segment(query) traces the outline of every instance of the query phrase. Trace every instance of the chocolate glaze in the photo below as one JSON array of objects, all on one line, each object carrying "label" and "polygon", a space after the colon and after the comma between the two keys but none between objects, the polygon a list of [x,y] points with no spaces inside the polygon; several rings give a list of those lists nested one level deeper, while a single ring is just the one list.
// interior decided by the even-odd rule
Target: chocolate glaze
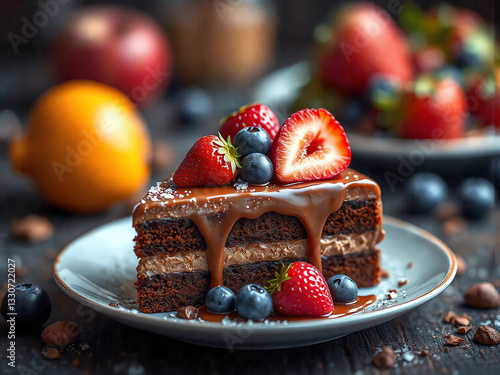
[{"label": "chocolate glaze", "polygon": [[[240,190],[236,184],[232,185],[192,188],[176,188],[171,178],[152,188],[135,208],[133,215],[133,226],[152,219],[187,217],[195,223],[206,241],[208,262],[211,279],[211,288],[221,284],[224,258],[224,249],[228,233],[239,218],[255,219],[269,211],[297,217],[303,225],[307,233],[309,261],[321,270],[321,236],[323,227],[329,215],[339,209],[345,200],[380,199],[380,189],[374,181],[350,168],[333,178],[285,185],[250,186]],[[378,227],[379,239],[377,243],[383,239],[383,231]]]},{"label": "chocolate glaze", "polygon": [[[333,313],[327,316],[321,317],[295,316],[287,316],[275,313],[269,316],[266,320],[275,321],[298,321],[320,319],[334,319],[357,313],[374,303],[378,298],[374,295],[369,295],[367,296],[358,296],[355,302],[346,304],[335,303]],[[217,322],[221,322],[224,318],[228,317],[233,320],[242,321],[246,321],[238,315],[237,312],[232,312],[228,314],[219,314],[210,312],[204,304],[199,310],[199,318],[206,321]]]}]

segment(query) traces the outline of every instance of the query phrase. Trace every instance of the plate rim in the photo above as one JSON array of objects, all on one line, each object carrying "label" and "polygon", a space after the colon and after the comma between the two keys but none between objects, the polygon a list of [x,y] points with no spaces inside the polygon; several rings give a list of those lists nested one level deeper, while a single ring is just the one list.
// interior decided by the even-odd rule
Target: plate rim
[{"label": "plate rim", "polygon": [[[348,320],[360,323],[390,314],[398,314],[401,309],[405,312],[426,302],[437,296],[447,288],[455,278],[457,270],[457,262],[453,251],[441,240],[424,229],[400,219],[384,215],[383,222],[387,222],[424,237],[428,240],[435,243],[449,259],[451,264],[446,274],[438,285],[425,293],[413,299],[378,310],[365,312],[333,319],[315,319],[299,321],[290,321],[286,324],[278,324],[271,326],[263,324],[256,324],[252,325],[253,330],[260,333],[278,330],[294,331],[309,328],[327,327],[332,324],[338,324]],[[131,220],[129,216],[94,227],[75,238],[60,251],[55,260],[52,269],[54,279],[61,290],[72,299],[113,319],[115,315],[121,316],[120,321],[133,322],[139,320],[145,320],[154,324],[161,322],[167,326],[186,329],[195,328],[200,333],[216,333],[239,327],[237,324],[225,325],[219,322],[199,321],[187,321],[176,319],[160,319],[153,314],[149,314],[120,309],[97,302],[78,293],[66,284],[61,278],[57,269],[61,258],[76,241],[107,225],[121,221]],[[103,312],[107,310],[110,315]]]}]

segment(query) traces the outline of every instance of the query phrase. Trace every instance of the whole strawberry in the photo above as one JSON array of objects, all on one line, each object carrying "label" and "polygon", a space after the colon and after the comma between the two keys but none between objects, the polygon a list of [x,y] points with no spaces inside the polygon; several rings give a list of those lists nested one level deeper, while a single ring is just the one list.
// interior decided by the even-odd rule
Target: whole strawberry
[{"label": "whole strawberry", "polygon": [[237,168],[241,167],[238,161],[239,154],[231,142],[229,137],[226,142],[219,133],[219,137],[212,135],[208,135],[201,138],[195,143],[179,166],[174,174],[173,179],[174,183],[179,187],[191,187],[213,185],[224,185],[229,183],[235,179],[237,172]]},{"label": "whole strawberry", "polygon": [[407,93],[403,100],[402,108],[403,112],[403,117],[400,126],[400,130],[402,138],[431,139],[453,139],[462,137],[464,133],[467,108],[467,104],[465,96],[460,86],[455,81],[450,78],[446,78],[440,81],[436,81],[429,77],[423,77],[416,81],[414,90]]},{"label": "whole strawberry", "polygon": [[271,293],[275,310],[282,314],[292,316],[325,316],[329,315],[333,312],[334,306],[333,301],[326,280],[318,269],[311,264],[300,261],[283,267],[280,273],[276,272],[276,279],[270,280],[270,286],[266,289]]},{"label": "whole strawberry", "polygon": [[254,126],[264,129],[268,134],[272,142],[280,127],[276,116],[269,107],[259,103],[253,103],[242,107],[237,111],[230,114],[221,120],[221,127],[220,132],[226,140],[229,135],[233,141],[236,135],[243,127]]},{"label": "whole strawberry", "polygon": [[321,47],[317,58],[320,75],[325,83],[345,93],[355,95],[361,95],[366,88],[370,79],[374,74],[381,73],[395,76],[403,84],[411,80],[413,76],[412,62],[407,42],[397,25],[386,11],[374,4],[367,2],[357,2],[342,7],[335,20],[334,26],[328,41]]}]

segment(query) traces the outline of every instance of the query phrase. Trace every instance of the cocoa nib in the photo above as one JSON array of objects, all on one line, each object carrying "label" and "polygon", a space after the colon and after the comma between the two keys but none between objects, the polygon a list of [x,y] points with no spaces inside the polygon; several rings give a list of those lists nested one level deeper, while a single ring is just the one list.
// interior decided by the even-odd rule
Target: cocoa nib
[{"label": "cocoa nib", "polygon": [[464,342],[465,340],[459,337],[452,335],[450,335],[447,339],[445,345],[456,346]]},{"label": "cocoa nib", "polygon": [[407,284],[408,283],[408,279],[406,278],[399,280],[398,283],[398,287],[401,287]]},{"label": "cocoa nib", "polygon": [[496,345],[500,343],[500,333],[496,330],[493,328],[486,326],[480,326],[474,335],[474,340],[480,343],[488,345]]},{"label": "cocoa nib", "polygon": [[41,242],[51,237],[53,233],[53,226],[49,220],[43,217],[33,214],[19,220],[14,220],[12,224],[12,233],[15,238],[28,241],[33,244]]},{"label": "cocoa nib", "polygon": [[381,352],[374,357],[374,365],[379,368],[392,368],[396,362],[397,359],[395,354],[392,348],[387,346],[384,346]]},{"label": "cocoa nib", "polygon": [[199,314],[199,310],[195,307],[191,306],[185,306],[178,309],[177,314],[178,317],[189,320],[198,318]]},{"label": "cocoa nib", "polygon": [[389,290],[388,297],[389,301],[390,300],[397,298],[398,294],[396,290],[392,289],[394,290]]},{"label": "cocoa nib", "polygon": [[472,285],[464,294],[465,302],[469,305],[473,307],[486,309],[495,308],[500,306],[500,295],[496,289],[494,285],[488,282],[482,282],[477,284]]}]

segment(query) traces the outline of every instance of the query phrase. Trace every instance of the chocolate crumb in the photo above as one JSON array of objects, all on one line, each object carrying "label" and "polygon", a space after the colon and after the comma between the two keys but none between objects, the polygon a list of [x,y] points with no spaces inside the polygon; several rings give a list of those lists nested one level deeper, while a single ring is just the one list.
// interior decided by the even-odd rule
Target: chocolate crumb
[{"label": "chocolate crumb", "polygon": [[383,269],[381,271],[380,277],[383,279],[389,278],[390,277],[390,273],[387,270]]},{"label": "chocolate crumb", "polygon": [[389,300],[392,300],[398,297],[397,291],[393,289],[394,290],[389,290],[388,297]]},{"label": "chocolate crumb", "polygon": [[76,323],[64,321],[60,321],[52,324],[48,326],[42,331],[41,336],[42,340],[48,345],[52,345],[60,347],[64,347],[77,341],[80,337],[81,332],[79,327]]},{"label": "chocolate crumb", "polygon": [[445,346],[442,350],[447,353],[451,352],[450,351],[450,348],[446,347]]},{"label": "chocolate crumb", "polygon": [[457,276],[461,276],[461,275],[465,274],[465,273],[467,269],[467,265],[463,257],[455,254],[457,262]]},{"label": "chocolate crumb", "polygon": [[402,279],[398,281],[398,287],[401,287],[407,284],[408,283],[408,279],[406,278],[404,279]]},{"label": "chocolate crumb", "polygon": [[396,362],[397,359],[395,354],[392,348],[387,346],[384,346],[381,352],[374,357],[374,365],[379,368],[392,368]]},{"label": "chocolate crumb", "polygon": [[488,282],[483,282],[472,285],[464,294],[465,302],[469,305],[473,307],[486,309],[495,308],[500,306],[500,295],[494,286],[494,285]]},{"label": "chocolate crumb", "polygon": [[420,353],[421,358],[422,357],[426,357],[430,355],[430,351],[425,349],[422,349]]},{"label": "chocolate crumb", "polygon": [[109,305],[111,307],[113,307],[117,308],[118,306],[116,303],[112,302],[110,302]]},{"label": "chocolate crumb", "polygon": [[476,331],[474,335],[474,340],[480,343],[488,345],[496,345],[500,343],[500,334],[496,329],[486,326],[480,326]]},{"label": "chocolate crumb", "polygon": [[18,220],[14,220],[12,224],[12,233],[15,238],[28,241],[32,244],[35,244],[46,240],[53,235],[53,227],[50,221],[43,217],[37,215],[31,214],[22,219]]},{"label": "chocolate crumb", "polygon": [[459,337],[452,335],[450,335],[447,340],[446,339],[445,345],[456,346],[464,342],[465,340]]},{"label": "chocolate crumb", "polygon": [[59,351],[56,347],[52,346],[45,346],[42,350],[42,356],[46,359],[57,359],[61,358],[61,355]]},{"label": "chocolate crumb", "polygon": [[414,262],[412,261],[410,261],[407,266],[408,268],[412,268],[414,266]]},{"label": "chocolate crumb", "polygon": [[189,320],[198,318],[199,314],[199,310],[195,307],[191,306],[185,306],[178,309],[177,314],[178,317]]},{"label": "chocolate crumb", "polygon": [[459,326],[457,330],[457,333],[460,334],[465,334],[471,330],[472,328],[472,326]]},{"label": "chocolate crumb", "polygon": [[478,353],[481,354],[483,354],[485,352],[481,349],[479,349]]}]

